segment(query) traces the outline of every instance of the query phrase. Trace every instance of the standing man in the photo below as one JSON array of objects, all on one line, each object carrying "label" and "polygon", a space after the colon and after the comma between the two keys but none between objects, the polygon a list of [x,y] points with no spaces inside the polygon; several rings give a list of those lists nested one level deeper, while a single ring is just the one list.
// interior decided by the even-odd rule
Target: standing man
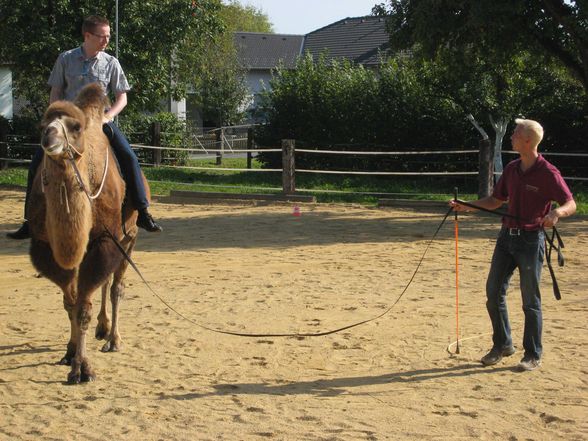
[{"label": "standing man", "polygon": [[[543,136],[543,127],[534,120],[515,119],[516,127],[511,137],[512,149],[520,154],[520,159],[511,161],[506,167],[491,195],[473,202],[475,206],[490,210],[498,209],[504,202],[508,202],[508,214],[514,217],[503,217],[503,225],[497,240],[486,285],[487,308],[493,329],[493,347],[481,360],[482,365],[489,366],[498,363],[503,357],[514,354],[506,301],[506,291],[515,268],[519,269],[523,309],[525,317],[523,343],[524,355],[518,366],[520,371],[529,371],[540,367],[542,352],[542,315],[539,285],[545,250],[544,228],[554,226],[560,219],[575,214],[576,204],[558,169],[538,154],[538,146]],[[450,201],[450,205],[457,211],[467,211],[471,208],[454,201]],[[552,201],[556,201],[560,207],[552,209]]]},{"label": "standing man", "polygon": [[[113,122],[114,117],[120,113],[127,104],[127,93],[130,87],[118,60],[104,52],[110,40],[110,28],[108,19],[98,16],[88,16],[82,25],[83,42],[82,46],[60,54],[52,70],[48,83],[51,87],[49,103],[59,100],[73,101],[84,86],[98,81],[107,96],[110,91],[115,97],[114,104],[104,113],[103,130],[109,140],[120,165],[123,176],[127,186],[127,191],[133,205],[139,213],[136,225],[150,232],[158,232],[163,230],[153,219],[148,210],[149,205],[138,160],[126,138]],[[19,230],[6,234],[11,239],[25,239],[30,237],[27,216],[27,205],[36,171],[43,158],[43,152],[40,147],[34,156],[29,169],[25,202],[25,221]]]}]

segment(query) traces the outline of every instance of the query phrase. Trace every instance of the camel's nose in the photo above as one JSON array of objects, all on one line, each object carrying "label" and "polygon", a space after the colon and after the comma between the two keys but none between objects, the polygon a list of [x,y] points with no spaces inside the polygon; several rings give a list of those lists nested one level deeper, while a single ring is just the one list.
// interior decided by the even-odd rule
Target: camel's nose
[{"label": "camel's nose", "polygon": [[50,139],[54,138],[57,134],[57,130],[56,127],[52,126],[47,126],[49,127],[46,127],[43,133],[43,143],[49,142],[49,138]]},{"label": "camel's nose", "polygon": [[63,149],[63,142],[60,138],[60,132],[54,124],[48,125],[43,132],[41,144],[46,153],[50,155],[56,155],[60,154]]},{"label": "camel's nose", "polygon": [[56,126],[50,125],[46,127],[44,133],[45,136],[51,136],[56,134],[57,132]]},{"label": "camel's nose", "polygon": [[55,137],[56,137],[58,133],[56,128],[52,126],[48,126],[43,132],[42,141],[43,146],[46,147],[55,142]]}]

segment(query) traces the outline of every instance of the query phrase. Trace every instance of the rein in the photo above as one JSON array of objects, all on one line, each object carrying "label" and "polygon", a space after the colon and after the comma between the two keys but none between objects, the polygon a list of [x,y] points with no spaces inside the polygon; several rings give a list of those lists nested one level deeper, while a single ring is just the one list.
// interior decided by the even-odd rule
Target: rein
[{"label": "rein", "polygon": [[[551,238],[543,226],[542,225],[540,231],[543,231],[546,245],[546,260],[552,281],[554,296],[557,300],[561,300],[561,293],[556,279],[555,272],[551,263],[551,258],[552,250],[555,249],[557,253],[559,267],[563,267],[565,263],[564,255],[561,251],[565,246],[561,237],[554,224],[552,227]],[[519,221],[525,221],[526,219],[497,210],[492,210],[477,206],[473,204],[457,199],[454,200],[461,205],[492,214],[498,216],[510,218]],[[557,246],[555,243],[557,240]]]}]

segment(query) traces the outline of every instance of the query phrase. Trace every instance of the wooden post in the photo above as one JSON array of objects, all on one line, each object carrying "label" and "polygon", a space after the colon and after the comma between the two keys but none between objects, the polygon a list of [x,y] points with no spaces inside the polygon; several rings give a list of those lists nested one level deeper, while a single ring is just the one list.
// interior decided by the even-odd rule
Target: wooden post
[{"label": "wooden post", "polygon": [[[8,146],[7,142],[8,136],[8,124],[2,124],[2,121],[0,121],[0,158],[8,158]],[[9,162],[10,161],[0,160],[0,170],[4,170],[8,168]]]},{"label": "wooden post", "polygon": [[247,151],[248,149],[247,156],[247,169],[251,169],[252,167],[252,153],[251,151],[254,147],[253,133],[253,129],[252,128],[248,128],[247,133]]},{"label": "wooden post", "polygon": [[492,145],[489,139],[482,139],[479,143],[479,182],[478,197],[481,198],[491,195],[493,190],[494,174],[494,159],[493,161],[494,154]]},{"label": "wooden post", "polygon": [[[154,121],[151,126],[151,146],[161,147],[161,126],[160,122]],[[159,149],[152,149],[152,161],[154,166],[160,166],[162,161],[162,151]]]},{"label": "wooden post", "polygon": [[282,172],[283,190],[284,194],[295,194],[295,140],[291,139],[282,139],[282,162],[283,174]]},{"label": "wooden post", "polygon": [[216,165],[222,165],[222,152],[224,145],[224,128],[220,127],[215,133],[216,133],[216,141],[217,149],[222,151],[220,151],[216,152]]}]

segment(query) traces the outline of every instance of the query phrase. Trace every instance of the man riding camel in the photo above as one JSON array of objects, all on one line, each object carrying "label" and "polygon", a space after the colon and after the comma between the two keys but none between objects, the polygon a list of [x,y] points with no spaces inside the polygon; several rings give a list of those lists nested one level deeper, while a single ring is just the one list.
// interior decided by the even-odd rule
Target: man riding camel
[{"label": "man riding camel", "polygon": [[[104,52],[110,40],[110,27],[108,19],[98,16],[88,16],[82,24],[83,43],[80,47],[61,53],[54,66],[48,81],[51,87],[49,103],[59,100],[73,101],[81,89],[87,84],[98,82],[102,87],[105,94],[112,93],[115,97],[114,104],[104,113],[103,130],[110,142],[120,166],[122,174],[127,185],[127,191],[130,201],[139,213],[136,225],[150,232],[159,232],[163,229],[154,221],[148,210],[149,205],[138,160],[128,141],[113,121],[114,117],[120,113],[127,104],[127,93],[130,87],[120,64],[116,58]],[[27,205],[35,175],[43,157],[43,150],[38,148],[29,167],[25,204],[25,221],[18,230],[7,234],[11,239],[25,239],[30,237],[29,227],[27,219]]]}]

